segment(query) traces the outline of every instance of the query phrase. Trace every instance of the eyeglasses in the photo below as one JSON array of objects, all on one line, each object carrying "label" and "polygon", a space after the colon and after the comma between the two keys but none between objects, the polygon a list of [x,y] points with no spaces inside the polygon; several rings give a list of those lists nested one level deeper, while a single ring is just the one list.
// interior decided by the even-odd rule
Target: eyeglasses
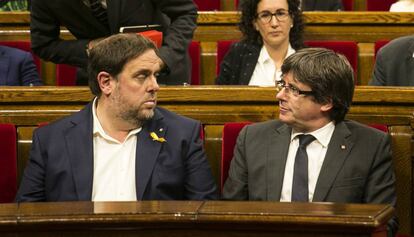
[{"label": "eyeglasses", "polygon": [[283,90],[281,89],[285,89],[285,93],[294,95],[295,96],[304,95],[306,96],[310,95],[314,95],[314,91],[304,91],[300,90],[297,88],[291,85],[286,85],[286,82],[282,80],[276,82],[276,88],[277,92],[279,92]]},{"label": "eyeglasses", "polygon": [[288,18],[289,14],[289,11],[285,9],[279,9],[274,13],[272,13],[268,11],[263,11],[257,14],[256,17],[264,24],[270,23],[272,19],[273,16],[276,16],[275,17],[279,22],[284,21]]}]

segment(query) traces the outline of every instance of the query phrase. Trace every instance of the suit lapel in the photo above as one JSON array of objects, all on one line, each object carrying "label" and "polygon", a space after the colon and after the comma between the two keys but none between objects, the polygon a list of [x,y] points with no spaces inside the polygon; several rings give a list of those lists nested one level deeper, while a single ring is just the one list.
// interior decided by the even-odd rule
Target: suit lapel
[{"label": "suit lapel", "polygon": [[7,85],[7,81],[9,76],[8,77],[10,62],[10,57],[5,55],[4,51],[0,48],[0,85]]},{"label": "suit lapel", "polygon": [[136,180],[137,200],[142,200],[147,185],[150,179],[152,173],[161,148],[163,143],[158,141],[154,141],[150,135],[152,132],[156,133],[158,137],[165,137],[167,127],[162,120],[163,117],[158,110],[155,110],[155,114],[153,119],[144,124],[142,131],[137,134],[136,166]]},{"label": "suit lapel", "polygon": [[269,134],[268,139],[267,139],[269,143],[267,144],[268,150],[266,160],[266,170],[267,178],[266,176],[267,192],[267,200],[279,201],[281,193],[284,175],[285,166],[289,147],[291,134],[291,129],[285,124],[278,128],[274,128]]},{"label": "suit lapel", "polygon": [[93,142],[92,144],[93,136],[92,107],[92,102],[87,107],[76,115],[72,120],[72,127],[68,128],[64,131],[64,138],[66,143],[74,180],[77,194],[79,200],[90,201],[92,196],[93,176]]},{"label": "suit lapel", "polygon": [[328,148],[317,182],[312,202],[319,202],[324,201],[337,175],[340,171],[349,153],[352,149],[354,142],[348,138],[352,134],[347,127],[344,122],[341,122],[335,126],[335,129],[330,142]]}]

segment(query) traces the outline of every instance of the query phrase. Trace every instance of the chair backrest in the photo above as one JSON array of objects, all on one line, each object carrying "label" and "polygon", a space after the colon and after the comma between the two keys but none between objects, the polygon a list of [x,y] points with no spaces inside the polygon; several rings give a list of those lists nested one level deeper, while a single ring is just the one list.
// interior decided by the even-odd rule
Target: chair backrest
[{"label": "chair backrest", "polygon": [[59,86],[75,86],[76,84],[77,72],[77,68],[73,66],[65,64],[56,64],[56,85]]},{"label": "chair backrest", "polygon": [[224,185],[224,184],[228,176],[228,173],[231,161],[233,157],[234,148],[236,144],[237,138],[239,133],[243,127],[249,124],[251,124],[251,122],[231,122],[229,123],[225,123],[223,128],[222,135],[222,156],[221,160],[220,181],[220,187],[222,192]]},{"label": "chair backrest", "polygon": [[338,53],[340,53],[344,55],[348,60],[352,67],[354,71],[355,84],[359,83],[358,82],[357,78],[358,72],[358,47],[357,42],[353,41],[305,41],[305,45],[309,46],[310,47],[321,47],[330,49]]},{"label": "chair backrest", "polygon": [[31,49],[31,45],[30,41],[0,41],[0,45],[9,46],[7,47],[17,48],[24,51],[29,52],[31,53],[35,64],[37,68],[37,70],[40,76],[41,70],[41,63],[40,58],[33,53]]},{"label": "chair backrest", "polygon": [[375,57],[376,59],[376,56],[380,48],[381,48],[390,42],[390,40],[380,40],[376,41],[374,47]]},{"label": "chair backrest", "polygon": [[354,0],[342,0],[342,3],[344,11],[353,11],[354,9]]},{"label": "chair backrest", "polygon": [[219,11],[220,9],[220,0],[194,0],[194,2],[197,6],[198,7],[198,11]]},{"label": "chair backrest", "polygon": [[191,85],[200,85],[200,64],[201,52],[200,43],[197,41],[192,41],[189,46],[189,52],[190,58],[192,62],[191,81]]},{"label": "chair backrest", "polygon": [[[229,123],[225,123],[223,128],[222,135],[222,156],[221,160],[220,181],[220,189],[222,192],[226,179],[227,179],[231,161],[233,157],[235,147],[239,133],[245,125],[251,124],[251,122],[231,122]],[[388,127],[383,124],[369,124],[368,126],[375,128],[384,132],[388,133]]]},{"label": "chair backrest", "polygon": [[12,124],[0,124],[0,187],[0,203],[6,203],[13,202],[17,191],[17,147],[16,140],[17,142],[16,127]]},{"label": "chair backrest", "polygon": [[397,1],[398,0],[366,0],[366,10],[369,11],[389,11],[391,5]]},{"label": "chair backrest", "polygon": [[216,75],[218,75],[220,71],[220,66],[223,59],[229,50],[232,44],[238,42],[238,40],[218,40],[217,43],[217,50],[216,69]]}]

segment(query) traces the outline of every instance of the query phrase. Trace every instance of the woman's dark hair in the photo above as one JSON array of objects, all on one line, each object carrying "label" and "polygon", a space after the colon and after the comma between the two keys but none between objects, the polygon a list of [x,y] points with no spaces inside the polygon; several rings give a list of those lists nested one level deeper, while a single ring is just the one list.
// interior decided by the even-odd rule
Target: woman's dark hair
[{"label": "woman's dark hair", "polygon": [[[254,20],[256,20],[257,12],[257,6],[261,0],[243,0],[240,5],[241,13],[241,19],[239,24],[239,28],[243,35],[243,40],[254,44],[263,45],[263,40],[259,32],[255,28],[253,24]],[[300,0],[286,0],[288,4],[290,16],[292,17],[293,21],[293,26],[290,31],[289,36],[289,40],[291,45],[293,49],[297,50],[304,47],[303,39],[304,25],[302,12],[300,9]]]}]

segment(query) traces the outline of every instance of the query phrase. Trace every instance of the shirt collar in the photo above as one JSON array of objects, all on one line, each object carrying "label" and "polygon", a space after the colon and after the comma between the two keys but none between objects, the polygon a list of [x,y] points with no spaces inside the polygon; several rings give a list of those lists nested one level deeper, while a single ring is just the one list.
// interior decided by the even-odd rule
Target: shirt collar
[{"label": "shirt collar", "polygon": [[[327,147],[329,143],[335,128],[335,125],[333,121],[330,122],[321,128],[318,129],[310,133],[305,133],[308,134],[313,135],[316,139],[323,147]],[[295,130],[292,130],[291,141],[292,141],[299,135],[304,134],[304,133],[293,131]]]},{"label": "shirt collar", "polygon": [[[258,60],[259,63],[262,64],[269,62],[273,62],[273,60],[271,59],[265,46],[263,45],[260,52]],[[292,48],[290,44],[289,43],[287,53],[285,57],[286,58],[292,54],[295,53],[295,50]]]},{"label": "shirt collar", "polygon": [[[110,141],[117,143],[121,143],[107,134],[106,133],[102,127],[102,126],[98,118],[96,112],[96,108],[98,99],[99,98],[95,97],[92,106],[93,126],[93,136],[100,136],[109,141]],[[142,129],[142,127],[136,129],[134,129],[129,132],[126,139],[125,138],[125,142],[130,136],[138,134]]]}]

